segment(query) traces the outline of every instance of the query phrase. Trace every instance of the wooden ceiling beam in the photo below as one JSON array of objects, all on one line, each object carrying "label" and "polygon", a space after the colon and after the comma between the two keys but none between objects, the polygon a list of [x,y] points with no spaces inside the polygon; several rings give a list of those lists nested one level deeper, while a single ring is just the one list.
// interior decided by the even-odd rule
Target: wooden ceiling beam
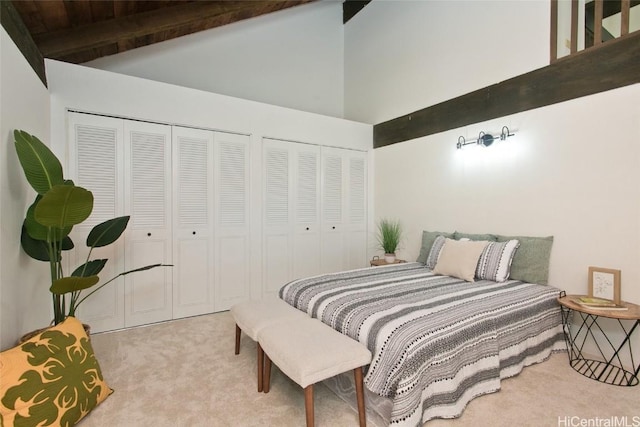
[{"label": "wooden ceiling beam", "polygon": [[547,66],[530,72],[397,118],[374,125],[374,148],[377,148],[433,134],[562,102],[633,84],[640,83],[640,30],[569,56],[560,59]]},{"label": "wooden ceiling beam", "polygon": [[89,24],[46,34],[41,37],[36,37],[35,41],[44,57],[57,59],[77,53],[106,46],[131,39],[138,39],[161,32],[178,36],[215,27],[310,2],[315,0],[276,1],[275,2],[255,1],[215,1],[211,2],[197,1],[128,16],[119,17],[106,21]]},{"label": "wooden ceiling beam", "polygon": [[343,24],[345,24],[366,6],[372,0],[345,0],[343,3]]},{"label": "wooden ceiling beam", "polygon": [[8,1],[0,1],[0,23],[40,79],[46,88],[47,84],[46,75],[43,56],[42,56],[20,16],[12,3]]}]

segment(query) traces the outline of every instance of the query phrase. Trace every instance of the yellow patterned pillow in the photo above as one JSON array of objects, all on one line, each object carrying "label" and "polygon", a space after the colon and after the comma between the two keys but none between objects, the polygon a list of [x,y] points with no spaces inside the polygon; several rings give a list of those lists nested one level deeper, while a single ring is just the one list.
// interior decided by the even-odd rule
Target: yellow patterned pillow
[{"label": "yellow patterned pillow", "polygon": [[72,316],[64,321],[31,338],[18,346],[0,353],[0,426],[73,426],[113,392],[104,381],[99,365],[94,355],[93,349],[81,323]]}]

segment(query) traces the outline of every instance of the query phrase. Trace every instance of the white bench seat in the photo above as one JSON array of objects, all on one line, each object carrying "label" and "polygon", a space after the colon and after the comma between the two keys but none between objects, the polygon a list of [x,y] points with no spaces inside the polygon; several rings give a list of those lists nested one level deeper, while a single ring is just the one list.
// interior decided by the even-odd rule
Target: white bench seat
[{"label": "white bench seat", "polygon": [[350,370],[354,371],[356,387],[360,426],[364,427],[366,423],[364,404],[363,375],[362,367],[371,363],[371,353],[365,346],[353,339],[336,331],[318,320],[307,317],[293,322],[273,324],[261,329],[258,334],[258,344],[262,349],[265,358],[263,391],[268,394],[271,371],[271,363],[275,363],[282,372],[305,390],[306,427],[314,427],[313,384]]},{"label": "white bench seat", "polygon": [[[295,322],[299,319],[311,319],[307,314],[293,307],[277,297],[271,297],[260,300],[252,300],[236,304],[231,307],[230,311],[235,321],[236,326],[235,345],[235,355],[239,354],[240,348],[241,333],[243,332],[253,340],[258,342],[258,334],[265,327],[284,322]],[[258,345],[257,364],[257,373],[258,379],[257,383],[258,391],[261,392],[263,385],[263,364],[262,349]]]}]

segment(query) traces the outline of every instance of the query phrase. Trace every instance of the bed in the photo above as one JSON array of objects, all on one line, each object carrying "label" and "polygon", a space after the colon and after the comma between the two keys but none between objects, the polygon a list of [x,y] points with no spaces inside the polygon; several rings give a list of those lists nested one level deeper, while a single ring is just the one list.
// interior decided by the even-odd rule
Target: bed
[{"label": "bed", "polygon": [[501,379],[516,375],[526,366],[545,360],[553,350],[565,350],[559,306],[556,300],[560,291],[551,286],[512,280],[500,282],[488,280],[467,281],[454,277],[437,274],[420,262],[354,270],[300,279],[287,284],[280,289],[279,295],[284,301],[367,346],[374,356],[364,379],[365,386],[376,398],[371,402],[385,423],[396,426],[416,426],[434,418],[452,418],[460,415],[469,401],[477,396],[499,390]]}]

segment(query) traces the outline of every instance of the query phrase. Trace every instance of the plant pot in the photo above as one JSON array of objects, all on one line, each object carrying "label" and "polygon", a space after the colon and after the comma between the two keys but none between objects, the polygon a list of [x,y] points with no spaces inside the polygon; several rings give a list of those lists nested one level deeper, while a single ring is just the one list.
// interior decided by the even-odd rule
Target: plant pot
[{"label": "plant pot", "polygon": [[[38,329],[27,333],[22,336],[18,341],[18,345],[20,345],[39,334],[45,331],[51,327],[52,326],[48,326],[48,327]],[[83,323],[83,327],[88,338],[90,341],[90,325],[86,324]]]},{"label": "plant pot", "polygon": [[395,262],[396,261],[396,257],[395,253],[385,253],[384,258],[385,262],[389,263],[390,264]]}]

